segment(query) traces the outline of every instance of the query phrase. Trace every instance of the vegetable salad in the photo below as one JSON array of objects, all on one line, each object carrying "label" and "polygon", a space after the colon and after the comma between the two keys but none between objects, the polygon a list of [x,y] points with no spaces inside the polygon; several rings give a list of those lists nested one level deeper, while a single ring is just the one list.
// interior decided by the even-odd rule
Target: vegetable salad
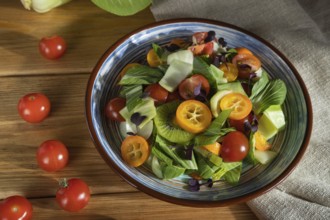
[{"label": "vegetable salad", "polygon": [[194,33],[189,40],[176,38],[164,45],[152,44],[150,49],[146,56],[146,63],[129,63],[120,73],[121,78],[119,82],[121,89],[119,96],[109,100],[106,106],[105,113],[107,117],[120,123],[120,130],[124,139],[121,146],[122,159],[130,166],[136,167],[146,164],[150,167],[155,176],[161,179],[170,179],[185,175],[189,175],[188,189],[197,192],[202,184],[211,187],[215,181],[224,181],[234,184],[238,182],[241,174],[243,161],[252,164],[267,164],[276,157],[276,152],[272,150],[271,140],[279,131],[285,127],[285,118],[281,106],[285,100],[286,92],[286,87],[283,81],[279,79],[271,79],[263,68],[260,60],[250,49],[243,47],[229,48],[224,38],[218,38],[214,31]]}]

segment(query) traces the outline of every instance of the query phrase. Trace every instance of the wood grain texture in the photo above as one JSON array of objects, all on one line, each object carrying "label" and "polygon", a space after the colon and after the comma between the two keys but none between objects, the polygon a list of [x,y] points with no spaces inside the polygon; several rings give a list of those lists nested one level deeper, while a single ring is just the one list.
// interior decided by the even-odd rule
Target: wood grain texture
[{"label": "wood grain texture", "polygon": [[[256,219],[246,204],[216,208],[192,208],[172,204],[158,200],[138,191],[123,180],[105,163],[97,151],[90,137],[85,117],[85,90],[90,73],[97,61],[106,49],[122,36],[143,25],[155,21],[148,9],[136,15],[128,17],[117,17],[99,9],[87,0],[73,0],[72,2],[45,14],[40,14],[30,11],[24,10],[19,1],[2,1],[0,5],[0,121],[0,200],[15,194],[26,196],[32,203],[34,208],[34,219],[127,219],[189,219],[193,218],[208,219]],[[57,179],[64,178],[79,177],[86,181],[90,187],[92,195],[89,205],[79,213],[69,213],[59,209],[54,198],[57,187]],[[54,173],[47,173],[38,168],[35,157],[36,151],[42,142],[50,139],[59,139],[67,145],[70,155],[69,165],[62,171]],[[51,99],[52,109],[50,117],[40,124],[28,124],[20,118],[17,111],[17,104],[20,97],[30,92],[42,92]],[[60,60],[50,61],[41,57],[38,51],[38,42],[41,37],[55,33],[62,35],[66,40],[69,46],[66,54]]]}]

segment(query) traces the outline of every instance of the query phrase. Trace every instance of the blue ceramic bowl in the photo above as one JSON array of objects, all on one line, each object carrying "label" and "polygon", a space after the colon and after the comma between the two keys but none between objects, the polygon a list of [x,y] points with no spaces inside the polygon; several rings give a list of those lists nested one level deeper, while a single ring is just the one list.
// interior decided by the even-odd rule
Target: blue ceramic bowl
[{"label": "blue ceramic bowl", "polygon": [[[312,125],[312,112],[310,99],[304,83],[296,70],[284,55],[266,41],[255,35],[240,28],[224,23],[209,20],[191,19],[181,19],[159,22],[143,27],[125,36],[109,48],[101,58],[92,72],[88,85],[86,95],[86,115],[91,135],[96,147],[103,158],[123,179],[140,190],[157,198],[174,203],[185,205],[203,207],[208,206],[222,206],[249,200],[269,190],[279,183],[290,173],[300,160],[307,147],[310,138]],[[216,36],[225,38],[229,47],[247,47],[262,61],[262,66],[269,74],[271,78],[278,78],[283,80],[287,86],[287,96],[283,108],[286,119],[286,127],[274,139],[272,145],[278,155],[269,165],[245,166],[239,182],[236,186],[218,182],[212,189],[206,187],[197,192],[192,192],[184,189],[185,184],[178,180],[171,180],[167,181],[161,180],[154,176],[147,166],[136,168],[129,167],[121,158],[120,147],[122,139],[119,130],[119,125],[114,122],[108,122],[105,117],[104,110],[107,100],[118,96],[119,90],[118,84],[120,71],[126,64],[134,62],[143,62],[152,43],[163,44],[177,37],[189,37],[195,32],[208,31],[210,30],[216,31]]]}]

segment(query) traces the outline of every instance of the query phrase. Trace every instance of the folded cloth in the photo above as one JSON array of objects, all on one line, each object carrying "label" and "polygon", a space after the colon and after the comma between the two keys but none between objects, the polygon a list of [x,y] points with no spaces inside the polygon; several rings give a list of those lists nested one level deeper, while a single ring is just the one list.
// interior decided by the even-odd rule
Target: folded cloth
[{"label": "folded cloth", "polygon": [[259,219],[330,219],[330,116],[330,0],[251,0],[247,1],[237,0],[226,1],[220,0],[197,1],[193,0],[154,0],[151,10],[156,20],[190,17],[211,19],[230,23],[255,33],[268,41],[285,54],[294,65],[302,77],[308,89],[313,104],[313,131],[309,146],[302,160],[294,171],[279,185],[267,193],[246,203]]}]

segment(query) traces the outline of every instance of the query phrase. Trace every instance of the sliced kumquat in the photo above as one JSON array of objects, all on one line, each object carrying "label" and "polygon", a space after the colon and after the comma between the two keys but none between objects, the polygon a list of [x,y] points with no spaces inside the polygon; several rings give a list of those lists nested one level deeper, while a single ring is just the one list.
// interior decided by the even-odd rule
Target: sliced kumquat
[{"label": "sliced kumquat", "polygon": [[221,110],[232,109],[232,110],[229,116],[230,119],[239,120],[244,118],[251,112],[252,108],[252,103],[248,97],[242,94],[238,93],[230,93],[226,95],[220,100],[220,108]]},{"label": "sliced kumquat", "polygon": [[236,80],[238,75],[238,69],[234,64],[230,63],[222,63],[219,68],[221,70],[224,72],[224,76],[227,80],[228,82],[232,82]]},{"label": "sliced kumquat", "polygon": [[161,59],[156,53],[153,49],[150,49],[147,55],[147,61],[150,67],[156,67],[162,64]]},{"label": "sliced kumquat", "polygon": [[123,158],[125,162],[134,167],[137,167],[143,164],[148,158],[150,154],[150,148],[148,142],[143,137],[139,136],[127,136],[122,143],[121,148],[121,153]]},{"label": "sliced kumquat", "polygon": [[244,47],[238,47],[234,49],[236,50],[238,54],[248,54],[253,55],[253,53],[248,49]]},{"label": "sliced kumquat", "polygon": [[203,146],[203,148],[214,154],[219,155],[220,153],[221,148],[221,144],[217,142],[215,142],[215,143]]},{"label": "sliced kumquat", "polygon": [[266,138],[260,133],[262,132],[257,131],[255,134],[255,146],[257,150],[264,151],[269,150],[271,148],[271,144],[267,142]]}]

